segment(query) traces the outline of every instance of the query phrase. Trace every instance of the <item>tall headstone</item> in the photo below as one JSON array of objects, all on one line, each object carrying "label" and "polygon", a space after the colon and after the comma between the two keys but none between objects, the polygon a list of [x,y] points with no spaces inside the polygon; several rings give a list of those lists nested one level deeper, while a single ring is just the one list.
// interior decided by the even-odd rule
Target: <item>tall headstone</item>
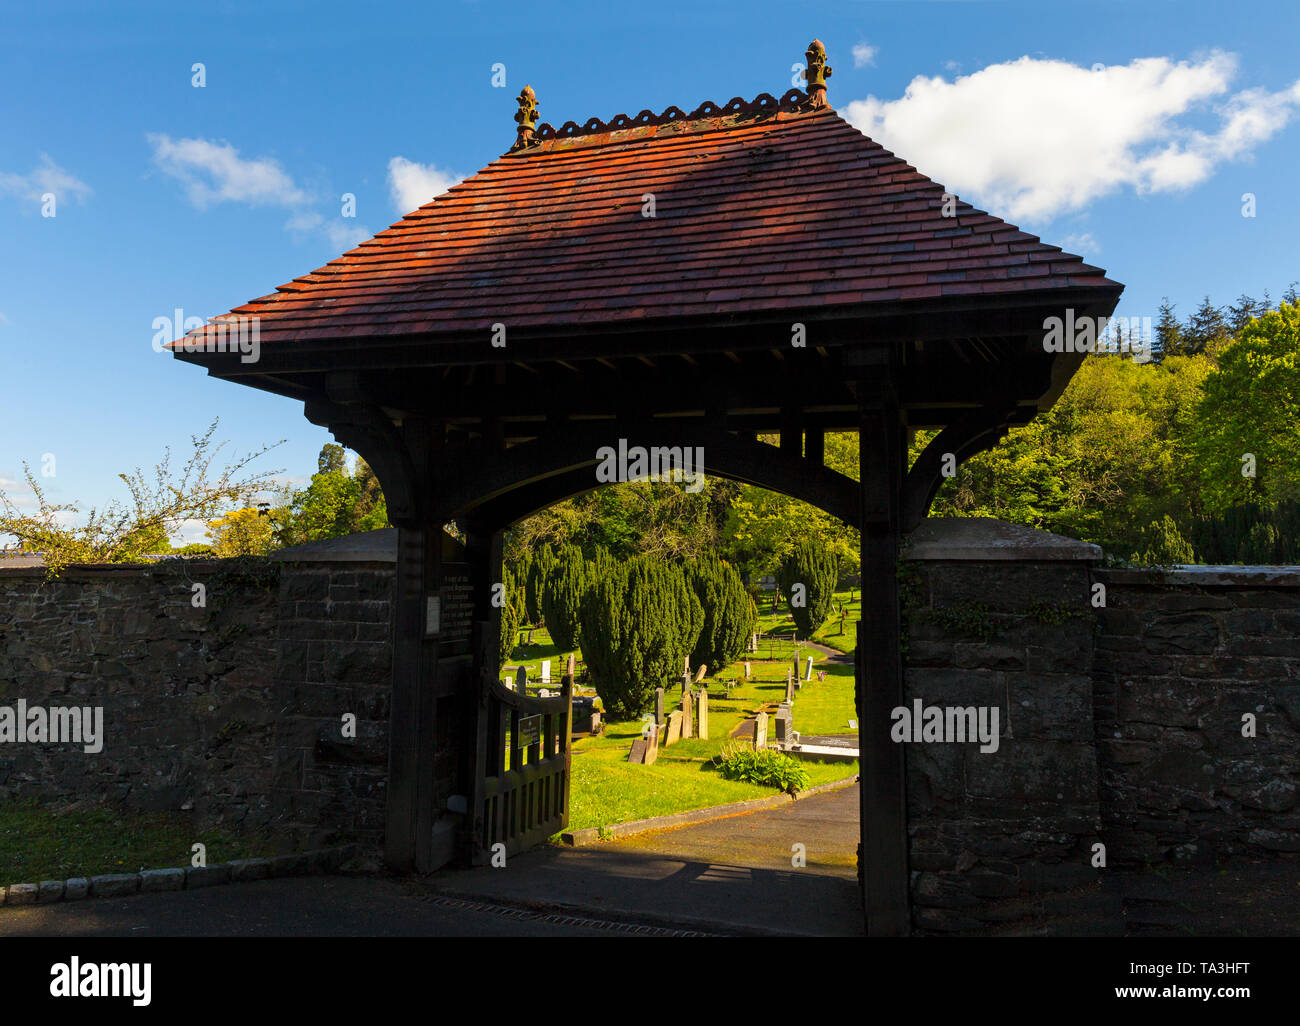
[{"label": "tall headstone", "polygon": [[792,743],[793,739],[792,722],[793,718],[792,709],[789,704],[783,703],[779,708],[774,718],[775,740],[784,747]]},{"label": "tall headstone", "polygon": [[665,721],[664,698],[664,688],[658,687],[655,692],[655,722],[659,725],[663,725]]},{"label": "tall headstone", "polygon": [[549,684],[551,679],[551,660],[543,660],[541,663],[541,682],[545,684]]},{"label": "tall headstone", "polygon": [[785,703],[790,703],[793,701],[794,693],[794,681],[792,675],[788,675],[785,698]]},{"label": "tall headstone", "polygon": [[698,694],[698,704],[696,724],[696,736],[705,741],[709,738],[708,725],[708,705],[709,697],[707,691],[701,690]]},{"label": "tall headstone", "polygon": [[645,765],[652,765],[657,759],[661,729],[658,724],[651,724],[646,736],[647,746],[644,761]]},{"label": "tall headstone", "polygon": [[680,710],[674,710],[668,714],[666,731],[662,743],[665,747],[674,743],[680,740],[682,735],[682,714]]},{"label": "tall headstone", "polygon": [[683,692],[681,701],[682,723],[682,738],[690,738],[694,736],[693,727],[692,707],[694,703],[693,693],[687,686]]},{"label": "tall headstone", "polygon": [[698,669],[695,676],[694,681],[695,684],[699,684],[703,681],[708,669],[707,664],[701,664]]},{"label": "tall headstone", "polygon": [[754,735],[754,744],[756,749],[762,749],[766,747],[767,743],[768,717],[765,712],[760,711],[756,716],[755,720]]},{"label": "tall headstone", "polygon": [[522,695],[526,695],[527,691],[528,677],[527,666],[521,666],[517,669],[515,690]]},{"label": "tall headstone", "polygon": [[814,657],[810,655],[807,659],[807,668],[805,677],[805,681],[811,681],[812,677]]},{"label": "tall headstone", "polygon": [[751,662],[747,661],[744,664],[744,679],[747,681],[751,679],[752,673]]}]

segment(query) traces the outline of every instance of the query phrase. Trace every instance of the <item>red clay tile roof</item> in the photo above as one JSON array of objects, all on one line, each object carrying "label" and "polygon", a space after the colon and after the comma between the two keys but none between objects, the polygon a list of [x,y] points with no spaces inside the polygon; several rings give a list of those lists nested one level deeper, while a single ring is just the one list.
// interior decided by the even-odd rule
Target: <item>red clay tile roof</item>
[{"label": "red clay tile roof", "polygon": [[[942,217],[943,187],[862,134],[830,109],[802,110],[798,89],[778,101],[769,96],[683,114],[678,110],[538,129],[536,144],[501,158],[333,262],[231,312],[259,318],[261,344],[489,331],[496,321],[513,328],[583,326],[826,308],[1083,287],[1119,290],[1100,270],[985,212],[958,202],[956,217]],[[641,216],[645,194],[654,194],[655,217]]]}]

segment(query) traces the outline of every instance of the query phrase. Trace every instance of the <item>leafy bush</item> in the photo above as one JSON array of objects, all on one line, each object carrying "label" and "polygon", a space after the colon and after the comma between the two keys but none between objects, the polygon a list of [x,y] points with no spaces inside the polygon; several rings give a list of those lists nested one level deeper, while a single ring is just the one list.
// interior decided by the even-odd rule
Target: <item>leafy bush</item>
[{"label": "leafy bush", "polygon": [[719,755],[714,759],[723,777],[730,780],[738,780],[762,786],[773,786],[792,795],[808,788],[810,779],[807,771],[799,761],[772,749],[755,749],[750,743],[742,741],[730,741],[725,743]]}]

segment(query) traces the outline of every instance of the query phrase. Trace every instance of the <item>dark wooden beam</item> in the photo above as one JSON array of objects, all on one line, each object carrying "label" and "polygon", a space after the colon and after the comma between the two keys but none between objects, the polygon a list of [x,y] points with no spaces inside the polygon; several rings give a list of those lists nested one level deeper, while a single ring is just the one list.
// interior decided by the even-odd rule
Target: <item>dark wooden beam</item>
[{"label": "dark wooden beam", "polygon": [[862,616],[858,626],[857,679],[861,764],[860,782],[862,846],[860,854],[867,931],[870,936],[898,936],[910,933],[910,903],[904,750],[891,739],[892,710],[903,705],[903,690],[897,572],[900,535],[899,510],[902,480],[902,415],[898,400],[898,366],[888,359],[859,381],[861,408],[860,474],[864,513],[861,529]]}]

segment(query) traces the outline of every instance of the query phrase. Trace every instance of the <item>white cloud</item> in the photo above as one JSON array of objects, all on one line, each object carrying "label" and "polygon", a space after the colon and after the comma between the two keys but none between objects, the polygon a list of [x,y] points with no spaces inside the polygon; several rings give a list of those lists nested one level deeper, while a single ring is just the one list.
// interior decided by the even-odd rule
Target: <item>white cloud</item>
[{"label": "white cloud", "polygon": [[339,218],[327,220],[317,212],[304,211],[294,215],[285,225],[286,229],[298,235],[320,232],[328,238],[331,246],[340,251],[350,250],[374,235],[369,228],[351,219]]},{"label": "white cloud", "polygon": [[395,155],[388,163],[388,177],[391,194],[394,204],[401,213],[405,214],[429,202],[462,180],[462,176],[440,169],[433,165],[424,165]]},{"label": "white cloud", "polygon": [[865,41],[860,41],[852,47],[852,54],[855,67],[873,66],[878,52],[878,47],[869,44]]},{"label": "white cloud", "polygon": [[[872,96],[847,104],[843,114],[856,127],[948,187],[971,195],[994,213],[1025,221],[1042,221],[1084,208],[1096,199],[1127,187],[1140,194],[1189,188],[1208,179],[1223,162],[1250,158],[1255,147],[1280,131],[1300,107],[1300,81],[1279,92],[1251,89],[1229,93],[1238,68],[1235,56],[1218,52],[1193,62],[1148,57],[1094,71],[1062,61],[1024,57],[948,81],[941,77],[915,77],[901,99],[889,101]],[[1208,114],[1213,123],[1209,132],[1193,127],[1186,120]]]},{"label": "white cloud", "polygon": [[1079,255],[1100,253],[1101,248],[1090,232],[1070,234],[1064,237],[1059,244],[1065,251]]},{"label": "white cloud", "polygon": [[58,202],[70,198],[81,202],[94,191],[89,186],[58,165],[47,154],[41,153],[41,163],[26,175],[0,172],[0,193],[8,193],[35,203],[41,203],[44,194],[53,193]]},{"label": "white cloud", "polygon": [[244,159],[239,156],[239,151],[228,143],[195,138],[172,140],[168,135],[151,133],[147,137],[154,149],[153,160],[162,171],[184,184],[190,201],[201,210],[222,200],[264,205],[296,206],[307,201],[308,197],[273,158]]}]

